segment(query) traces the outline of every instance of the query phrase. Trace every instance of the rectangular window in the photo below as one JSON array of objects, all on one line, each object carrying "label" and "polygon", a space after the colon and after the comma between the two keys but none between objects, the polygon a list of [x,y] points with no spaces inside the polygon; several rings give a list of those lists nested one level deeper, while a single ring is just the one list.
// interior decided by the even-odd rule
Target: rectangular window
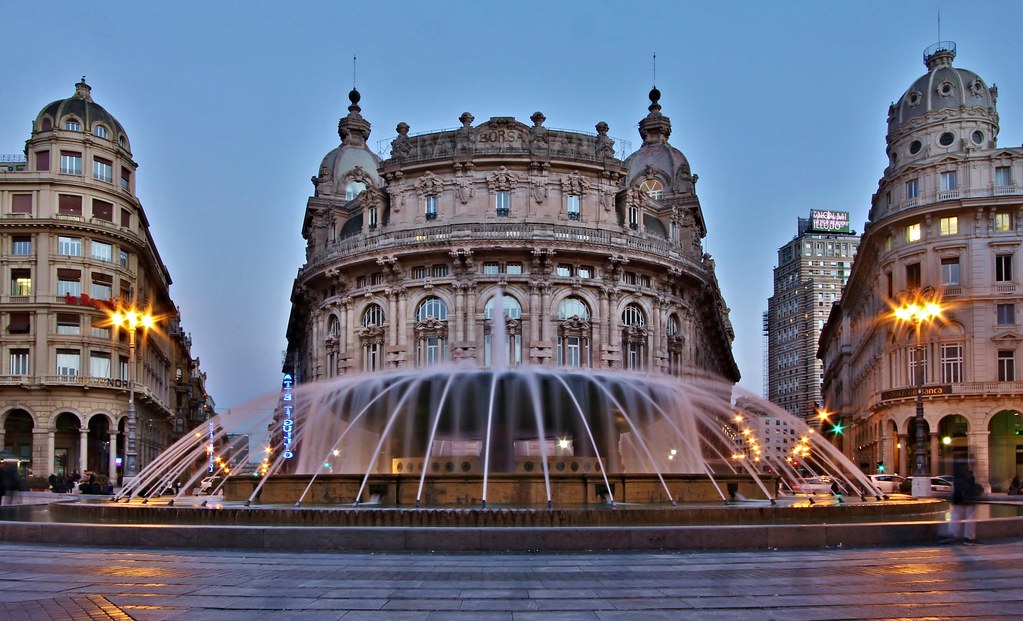
[{"label": "rectangular window", "polygon": [[29,334],[31,331],[31,313],[19,311],[10,313],[8,327],[8,333],[13,334]]},{"label": "rectangular window", "polygon": [[82,242],[81,238],[76,238],[60,236],[58,239],[58,254],[64,256],[82,256]]},{"label": "rectangular window", "polygon": [[1006,166],[995,167],[995,187],[1006,187],[1012,185],[1011,168]]},{"label": "rectangular window", "polygon": [[76,376],[80,375],[80,352],[76,350],[57,350],[56,357],[57,374],[63,376]]},{"label": "rectangular window", "polygon": [[562,277],[572,277],[572,266],[568,265],[558,265],[556,268],[555,275]]},{"label": "rectangular window", "polygon": [[24,376],[30,375],[30,361],[28,349],[10,349],[10,359],[9,374]]},{"label": "rectangular window", "polygon": [[12,197],[12,213],[17,213],[32,214],[32,194],[14,194]]},{"label": "rectangular window", "polygon": [[1010,303],[1005,303],[1003,304],[996,304],[996,321],[997,325],[1015,325],[1015,305]]},{"label": "rectangular window", "polygon": [[66,195],[60,194],[58,200],[58,218],[80,220],[82,216],[82,197],[74,195]]},{"label": "rectangular window", "polygon": [[959,275],[960,269],[959,258],[947,258],[941,260],[942,284],[947,286],[950,285],[959,285]]},{"label": "rectangular window", "polygon": [[917,289],[921,287],[921,267],[920,263],[914,263],[906,265],[906,289]]},{"label": "rectangular window", "polygon": [[483,264],[483,275],[493,275],[499,273],[499,267],[498,263],[487,262]]},{"label": "rectangular window", "polygon": [[64,124],[64,129],[70,131],[81,131],[81,124],[76,120],[67,120]]},{"label": "rectangular window", "polygon": [[416,280],[423,279],[427,278],[428,272],[427,268],[424,266],[420,266],[412,268],[411,273],[411,278]]},{"label": "rectangular window", "polygon": [[1000,350],[998,353],[998,381],[1005,382],[1015,381],[1015,352],[1012,350]]},{"label": "rectangular window", "polygon": [[995,214],[994,227],[996,231],[1008,231],[1012,230],[1011,214],[1008,212],[1000,212]]},{"label": "rectangular window", "polygon": [[567,212],[569,220],[580,220],[580,197],[577,195],[568,195],[567,200]]},{"label": "rectangular window", "polygon": [[952,217],[945,217],[940,219],[940,235],[944,236],[949,235],[954,235],[958,234],[958,218],[954,216]]},{"label": "rectangular window", "polygon": [[81,334],[80,315],[72,313],[57,313],[57,334],[64,335],[76,335]]},{"label": "rectangular window", "polygon": [[92,212],[93,218],[113,223],[113,204],[109,202],[96,199],[94,199],[92,203]]},{"label": "rectangular window", "polygon": [[577,275],[579,278],[586,279],[592,278],[593,271],[591,267],[586,266],[582,266],[577,269]]},{"label": "rectangular window", "polygon": [[942,366],[942,383],[958,383],[962,382],[963,353],[963,348],[961,344],[942,344],[941,348]]},{"label": "rectangular window", "polygon": [[127,269],[129,266],[129,257],[128,252],[124,250],[119,250],[119,261],[120,267]]},{"label": "rectangular window", "polygon": [[48,150],[36,152],[36,170],[45,172],[50,170],[50,154]]},{"label": "rectangular window", "polygon": [[110,321],[104,317],[94,317],[91,319],[90,334],[91,336],[97,338],[104,338],[109,339],[111,335]]},{"label": "rectangular window", "polygon": [[111,378],[111,359],[109,354],[101,353],[90,353],[90,376],[100,378]]},{"label": "rectangular window", "polygon": [[79,270],[59,268],[58,271],[57,296],[71,296],[76,297],[81,295],[81,278]]},{"label": "rectangular window", "polygon": [[444,277],[448,276],[448,265],[436,265],[432,267],[433,277]]},{"label": "rectangular window", "polygon": [[378,222],[378,212],[376,207],[372,207],[368,209],[368,218],[369,222],[368,227],[371,230],[377,228]]},{"label": "rectangular window", "polygon": [[90,294],[92,298],[100,300],[110,300],[112,295],[113,281],[113,277],[107,274],[92,272],[92,285],[90,290]]},{"label": "rectangular window", "polygon": [[437,218],[438,208],[438,196],[425,196],[425,216],[427,220],[433,220]]},{"label": "rectangular window", "polygon": [[915,199],[919,197],[919,179],[914,179],[906,182],[906,198],[910,200]]},{"label": "rectangular window", "polygon": [[890,272],[886,272],[887,295],[888,299],[894,297],[894,287],[893,274]]},{"label": "rectangular window", "polygon": [[107,182],[112,182],[112,163],[109,161],[98,157],[94,157],[93,164],[93,177],[96,179]]},{"label": "rectangular window", "polygon": [[955,170],[941,173],[940,177],[941,191],[945,192],[954,191],[957,187],[957,179]]},{"label": "rectangular window", "polygon": [[31,236],[12,236],[12,255],[24,256],[32,254],[32,240]]},{"label": "rectangular window", "polygon": [[126,228],[131,228],[131,211],[127,209],[122,209],[121,212],[120,226]]},{"label": "rectangular window", "polygon": [[[909,385],[917,385],[917,358],[918,350],[912,347],[909,351]],[[927,348],[919,350],[922,354],[920,358],[921,362],[920,372],[922,373],[924,379],[922,383],[926,383],[926,379],[928,370],[928,357]]]},{"label": "rectangular window", "polygon": [[112,262],[113,258],[113,247],[111,244],[95,241],[90,242],[91,258],[107,262]]},{"label": "rectangular window", "polygon": [[121,188],[126,191],[130,191],[131,170],[122,167],[121,174]]},{"label": "rectangular window", "polygon": [[128,381],[129,371],[129,361],[127,357],[123,356],[119,356],[118,367],[118,375],[117,379],[124,381]]},{"label": "rectangular window", "polygon": [[32,292],[32,281],[30,269],[11,269],[11,287],[10,294],[13,296],[29,296]]},{"label": "rectangular window", "polygon": [[916,223],[906,227],[906,242],[915,242],[920,240],[921,236],[921,227],[920,223]]},{"label": "rectangular window", "polygon": [[80,175],[82,174],[82,158],[81,153],[62,151],[60,158],[60,172],[62,173]]},{"label": "rectangular window", "polygon": [[511,275],[521,275],[523,272],[521,263],[508,263],[506,266],[505,273]]},{"label": "rectangular window", "polygon": [[510,214],[510,192],[506,191],[498,191],[495,195],[495,199],[496,215],[499,217],[508,217]]},{"label": "rectangular window", "polygon": [[1012,255],[996,255],[995,260],[995,282],[1010,282],[1013,280],[1012,259]]}]

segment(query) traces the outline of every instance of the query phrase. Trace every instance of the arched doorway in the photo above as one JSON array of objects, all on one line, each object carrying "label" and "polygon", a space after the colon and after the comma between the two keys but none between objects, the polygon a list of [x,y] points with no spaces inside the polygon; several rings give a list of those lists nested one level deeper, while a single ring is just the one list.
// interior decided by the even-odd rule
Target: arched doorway
[{"label": "arched doorway", "polygon": [[54,424],[54,456],[53,473],[62,478],[66,478],[74,472],[78,472],[79,465],[80,437],[81,422],[77,415],[70,412],[63,412],[57,415]]},{"label": "arched doorway", "polygon": [[34,426],[34,422],[31,416],[26,410],[16,409],[9,412],[4,421],[4,435],[3,450],[16,456],[22,461],[24,467],[31,469],[31,464],[33,444],[32,437]]},{"label": "arched doorway", "polygon": [[966,418],[957,414],[942,418],[938,426],[939,450],[939,462],[936,468],[932,468],[932,474],[953,474],[953,464],[958,460],[966,461],[969,457],[969,447],[967,434],[969,430],[969,424]]},{"label": "arched doorway", "polygon": [[1019,475],[1023,476],[1023,416],[1020,412],[1013,410],[1002,410],[992,417],[988,426],[989,478],[991,485],[992,492],[1006,492],[1012,477]]},{"label": "arched doorway", "polygon": [[87,439],[87,455],[85,463],[85,469],[90,471],[110,475],[109,471],[110,441],[110,420],[104,415],[93,415],[89,421]]}]

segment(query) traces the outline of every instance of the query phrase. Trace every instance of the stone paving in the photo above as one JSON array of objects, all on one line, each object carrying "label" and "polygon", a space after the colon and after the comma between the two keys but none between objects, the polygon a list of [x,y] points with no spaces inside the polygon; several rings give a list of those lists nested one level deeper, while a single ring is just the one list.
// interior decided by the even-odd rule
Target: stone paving
[{"label": "stone paving", "polygon": [[502,621],[746,620],[923,619],[1023,619],[1023,541],[1013,540],[974,546],[946,545],[915,547],[743,552],[408,554],[260,552],[256,551],[135,549],[0,543],[0,620],[35,621],[67,620],[312,621],[428,621],[480,619]]}]

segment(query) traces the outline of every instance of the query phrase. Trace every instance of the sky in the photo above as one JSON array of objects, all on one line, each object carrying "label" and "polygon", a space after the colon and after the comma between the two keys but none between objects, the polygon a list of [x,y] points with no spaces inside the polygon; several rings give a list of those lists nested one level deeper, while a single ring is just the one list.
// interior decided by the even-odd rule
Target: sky
[{"label": "sky", "polygon": [[764,347],[761,318],[770,296],[778,248],[796,234],[797,221],[815,207],[850,212],[854,230],[861,231],[886,162],[885,140],[887,109],[923,73],[922,50],[939,39],[957,42],[956,64],[999,86],[1000,145],[1017,146],[1023,139],[1023,71],[1018,44],[1023,3],[1014,1],[709,2],[489,1],[266,2],[33,2],[0,0],[0,39],[7,49],[0,71],[0,154],[21,153],[35,115],[49,102],[71,96],[82,75],[92,87],[92,97],[124,125],[138,163],[137,190],[158,249],[173,279],[171,293],[220,413],[279,390],[292,283],[305,258],[300,225],[322,156],[338,145],[337,122],[346,112],[353,82],[361,94],[362,115],[372,123],[371,147],[388,144],[401,120],[417,132],[456,127],[464,110],[481,122],[493,116],[513,116],[524,122],[537,109],[546,115],[548,127],[592,132],[597,121],[608,122],[611,136],[641,146],[636,124],[647,114],[648,93],[655,80],[673,127],[670,142],[684,153],[700,178],[697,188],[708,229],[705,250],[712,254],[735,333],[733,349],[745,390],[762,395]]}]

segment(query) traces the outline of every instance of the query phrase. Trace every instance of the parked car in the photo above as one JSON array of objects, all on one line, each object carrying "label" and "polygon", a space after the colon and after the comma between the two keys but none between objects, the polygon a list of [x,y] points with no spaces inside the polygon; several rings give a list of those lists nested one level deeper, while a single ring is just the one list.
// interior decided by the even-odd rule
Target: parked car
[{"label": "parked car", "polygon": [[[951,497],[953,488],[951,477],[947,478],[939,476],[930,477],[931,485],[931,492],[933,496],[940,497]],[[912,475],[900,483],[900,491],[904,493],[912,493]]]},{"label": "parked car", "polygon": [[874,486],[883,493],[895,493],[900,491],[900,485],[906,478],[896,474],[871,474],[868,477]]},{"label": "parked car", "polygon": [[223,493],[218,489],[223,479],[224,478],[220,476],[215,475],[213,476],[206,477],[201,480],[200,485],[193,490],[193,495],[204,495],[213,494],[216,489],[219,493]]}]

